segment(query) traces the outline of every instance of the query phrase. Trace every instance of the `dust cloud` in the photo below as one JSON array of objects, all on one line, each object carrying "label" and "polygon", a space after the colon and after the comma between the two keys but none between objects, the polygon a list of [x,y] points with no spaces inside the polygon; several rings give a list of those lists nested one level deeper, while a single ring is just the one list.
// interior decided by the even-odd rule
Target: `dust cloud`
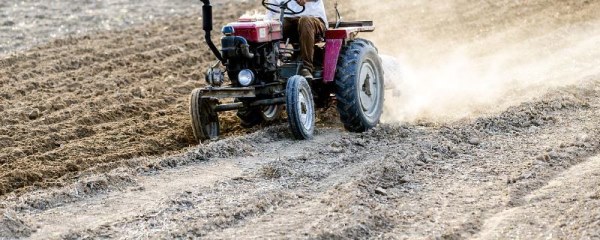
[{"label": "dust cloud", "polygon": [[600,76],[600,19],[593,9],[598,9],[599,4],[586,1],[553,2],[547,1],[502,1],[488,2],[463,0],[445,2],[429,1],[373,1],[348,1],[345,7],[352,9],[346,19],[373,19],[378,27],[377,32],[362,36],[374,40],[383,56],[387,87],[395,88],[387,93],[383,122],[431,121],[436,122],[451,121],[493,113],[540,95],[555,87],[575,84],[588,78]]}]

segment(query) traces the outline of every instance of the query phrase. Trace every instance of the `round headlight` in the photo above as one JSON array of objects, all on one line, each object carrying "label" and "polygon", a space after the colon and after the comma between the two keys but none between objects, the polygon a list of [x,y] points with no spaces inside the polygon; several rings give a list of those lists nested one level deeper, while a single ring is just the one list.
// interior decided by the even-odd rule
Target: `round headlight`
[{"label": "round headlight", "polygon": [[253,83],[255,76],[254,78],[254,74],[251,70],[245,69],[241,71],[240,72],[238,75],[238,81],[240,84],[241,85],[245,87],[249,86]]}]

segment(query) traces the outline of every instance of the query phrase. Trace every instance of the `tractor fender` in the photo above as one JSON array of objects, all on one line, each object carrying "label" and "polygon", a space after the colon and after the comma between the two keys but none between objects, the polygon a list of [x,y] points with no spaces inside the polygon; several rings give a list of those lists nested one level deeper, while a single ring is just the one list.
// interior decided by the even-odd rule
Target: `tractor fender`
[{"label": "tractor fender", "polygon": [[351,41],[355,39],[359,32],[373,32],[375,29],[372,22],[366,21],[361,22],[355,22],[341,23],[344,25],[349,25],[348,27],[344,27],[326,30],[325,37],[326,41],[325,48],[323,72],[323,79],[324,83],[330,83],[334,82],[337,65],[341,50],[344,45],[347,41]]},{"label": "tractor fender", "polygon": [[340,52],[344,43],[344,39],[327,39],[326,41],[324,59],[323,64],[324,62],[323,71],[323,81],[326,83],[330,83],[334,81],[335,75],[336,70]]}]

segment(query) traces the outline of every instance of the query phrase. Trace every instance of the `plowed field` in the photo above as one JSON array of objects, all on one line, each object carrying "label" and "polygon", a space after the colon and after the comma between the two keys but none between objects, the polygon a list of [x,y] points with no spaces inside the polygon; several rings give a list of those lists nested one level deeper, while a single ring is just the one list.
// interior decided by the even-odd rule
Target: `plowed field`
[{"label": "plowed field", "polygon": [[[195,144],[188,121],[188,95],[194,88],[203,85],[203,69],[211,63],[212,57],[201,42],[201,20],[197,17],[187,17],[122,31],[103,32],[91,35],[54,40],[50,43],[25,52],[6,57],[0,60],[0,126],[0,193],[4,194],[28,186],[43,186],[61,183],[58,178],[94,167],[109,169],[121,165],[118,161],[143,156],[153,156],[175,152]],[[216,23],[223,24],[226,18],[217,16]],[[226,133],[235,127],[223,129]],[[245,12],[240,10],[236,14],[240,15]]]},{"label": "plowed field", "polygon": [[[346,20],[375,19],[379,31],[360,36],[374,40],[381,53],[398,58],[399,69],[387,69],[386,82],[397,89],[388,93],[383,124],[362,134],[344,132],[333,108],[321,113],[315,140],[294,142],[284,123],[242,130],[233,114],[221,115],[223,137],[217,141],[199,144],[193,140],[187,112],[189,92],[203,85],[204,69],[215,61],[202,40],[200,5],[196,2],[150,0],[142,4],[117,0],[103,1],[55,1],[43,2],[11,1],[0,3],[0,189],[0,238],[61,239],[122,238],[126,239],[187,238],[228,239],[284,238],[339,239],[595,239],[600,238],[600,19],[598,1],[484,1],[458,0],[443,2],[415,1],[349,1],[340,3]],[[260,6],[257,2],[232,0],[215,3],[215,29]]]}]

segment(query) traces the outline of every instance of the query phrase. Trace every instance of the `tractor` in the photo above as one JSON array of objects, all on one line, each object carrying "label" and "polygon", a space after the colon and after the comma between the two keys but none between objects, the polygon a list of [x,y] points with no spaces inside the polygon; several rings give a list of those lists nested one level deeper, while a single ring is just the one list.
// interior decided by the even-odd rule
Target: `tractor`
[{"label": "tractor", "polygon": [[304,62],[299,57],[299,45],[291,42],[283,36],[283,20],[286,15],[303,13],[304,8],[298,12],[287,6],[292,0],[286,0],[277,5],[263,0],[262,4],[267,10],[278,14],[279,19],[269,20],[254,18],[241,18],[236,22],[228,24],[222,28],[221,49],[217,48],[210,37],[213,29],[212,7],[209,0],[201,0],[203,4],[203,27],[206,43],[218,61],[208,69],[205,78],[208,86],[192,90],[190,102],[190,112],[194,136],[200,141],[217,139],[220,133],[219,112],[236,111],[242,127],[252,127],[265,122],[275,121],[286,112],[290,131],[295,139],[302,140],[311,139],[314,134],[316,119],[316,108],[326,108],[335,103],[345,129],[352,132],[363,132],[375,127],[379,122],[383,111],[384,91],[384,76],[381,59],[377,49],[371,41],[356,37],[361,32],[373,32],[375,28],[372,21],[342,21],[336,4],[337,20],[331,23],[315,47],[315,68],[312,79],[307,79],[299,74]]}]

